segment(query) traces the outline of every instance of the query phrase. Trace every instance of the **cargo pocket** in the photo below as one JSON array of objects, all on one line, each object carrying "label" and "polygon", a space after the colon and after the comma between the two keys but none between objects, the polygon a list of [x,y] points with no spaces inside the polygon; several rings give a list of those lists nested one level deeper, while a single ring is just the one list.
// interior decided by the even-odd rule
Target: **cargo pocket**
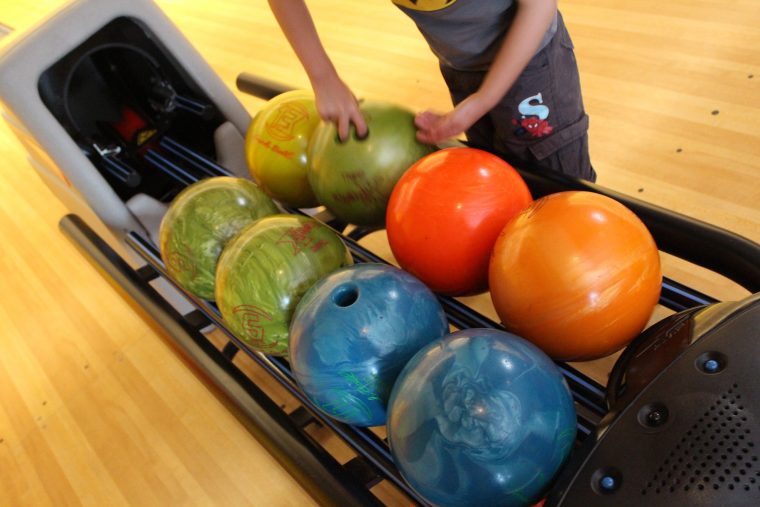
[{"label": "cargo pocket", "polygon": [[596,180],[596,174],[591,165],[588,149],[588,138],[587,134],[589,121],[588,116],[584,114],[580,120],[568,126],[545,139],[531,145],[529,150],[540,166],[573,177],[593,182]]},{"label": "cargo pocket", "polygon": [[544,139],[531,144],[529,149],[534,157],[539,161],[543,160],[555,153],[561,148],[579,139],[585,135],[588,129],[589,121],[588,115],[584,115],[580,120],[556,132]]}]

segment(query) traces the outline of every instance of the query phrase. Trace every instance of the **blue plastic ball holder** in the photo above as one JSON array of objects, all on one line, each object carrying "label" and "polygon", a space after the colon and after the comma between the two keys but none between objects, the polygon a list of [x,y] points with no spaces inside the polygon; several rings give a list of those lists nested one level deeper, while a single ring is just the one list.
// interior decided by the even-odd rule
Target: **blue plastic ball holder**
[{"label": "blue plastic ball holder", "polygon": [[506,506],[529,505],[538,500],[569,454],[576,434],[576,414],[570,392],[559,370],[549,357],[532,344],[517,336],[500,330],[471,328],[453,333],[419,351],[401,372],[392,391],[388,407],[388,435],[394,459],[403,477],[417,493],[431,503],[440,506]]}]

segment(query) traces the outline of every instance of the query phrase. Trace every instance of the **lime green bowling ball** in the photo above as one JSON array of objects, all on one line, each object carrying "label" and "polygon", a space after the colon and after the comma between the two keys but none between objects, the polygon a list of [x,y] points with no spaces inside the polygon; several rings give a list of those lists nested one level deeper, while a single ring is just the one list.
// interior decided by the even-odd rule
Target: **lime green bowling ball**
[{"label": "lime green bowling ball", "polygon": [[216,280],[216,301],[227,327],[250,348],[271,355],[286,355],[288,350],[288,328],[297,304],[305,292],[321,278],[341,267],[351,265],[353,261],[349,251],[338,234],[321,222],[306,216],[281,214],[263,218],[247,228],[228,244],[220,257]]},{"label": "lime green bowling ball", "polygon": [[310,165],[308,171],[308,179],[317,198],[338,218],[351,224],[380,227],[384,225],[387,203],[395,184],[402,175],[414,162],[435,150],[432,146],[422,144],[417,141],[413,113],[406,108],[382,102],[365,102],[360,108],[367,122],[368,134],[363,140],[353,135],[343,143],[339,141],[336,128],[332,123],[323,122],[315,129],[309,147]]},{"label": "lime green bowling ball", "polygon": [[168,274],[181,287],[198,297],[210,300],[214,298],[215,273],[218,258],[225,244],[243,228],[261,217],[280,212],[275,204],[255,183],[243,178],[220,176],[201,180],[187,187],[173,199],[160,224],[159,237],[159,249]]},{"label": "lime green bowling ball", "polygon": [[269,100],[252,120],[245,139],[245,154],[250,174],[268,195],[286,205],[297,208],[306,208],[318,206],[318,202],[309,184],[307,176],[308,155],[307,150],[312,133],[320,122],[313,93],[303,90],[293,90],[281,94]]}]

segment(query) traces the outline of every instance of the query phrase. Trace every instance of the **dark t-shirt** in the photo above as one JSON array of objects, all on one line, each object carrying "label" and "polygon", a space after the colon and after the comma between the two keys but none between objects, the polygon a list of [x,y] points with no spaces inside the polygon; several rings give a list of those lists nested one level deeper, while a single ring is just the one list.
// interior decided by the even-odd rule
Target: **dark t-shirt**
[{"label": "dark t-shirt", "polygon": [[[484,70],[488,69],[496,54],[504,37],[511,25],[517,6],[513,0],[391,0],[413,20],[435,54],[443,64],[458,70]],[[556,14],[541,43],[539,51],[550,41],[557,28]]]}]

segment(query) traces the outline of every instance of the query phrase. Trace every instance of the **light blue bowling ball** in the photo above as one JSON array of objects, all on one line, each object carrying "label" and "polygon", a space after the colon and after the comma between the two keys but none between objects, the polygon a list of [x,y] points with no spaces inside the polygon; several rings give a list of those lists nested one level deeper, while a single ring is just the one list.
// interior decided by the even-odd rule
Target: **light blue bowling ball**
[{"label": "light blue bowling ball", "polygon": [[398,376],[388,404],[388,435],[394,460],[404,478],[415,491],[432,504],[440,506],[506,506],[529,505],[540,499],[547,486],[565,461],[573,445],[576,432],[576,413],[569,389],[560,371],[550,358],[534,345],[515,335],[495,329],[469,329],[452,333],[419,351]]},{"label": "light blue bowling ball", "polygon": [[385,424],[388,398],[397,375],[415,353],[430,342],[441,338],[449,331],[446,316],[436,296],[414,276],[393,266],[376,263],[363,263],[338,270],[326,276],[309,289],[298,304],[291,323],[289,338],[289,359],[296,381],[306,395],[321,411],[340,421],[357,426],[375,426]]}]

